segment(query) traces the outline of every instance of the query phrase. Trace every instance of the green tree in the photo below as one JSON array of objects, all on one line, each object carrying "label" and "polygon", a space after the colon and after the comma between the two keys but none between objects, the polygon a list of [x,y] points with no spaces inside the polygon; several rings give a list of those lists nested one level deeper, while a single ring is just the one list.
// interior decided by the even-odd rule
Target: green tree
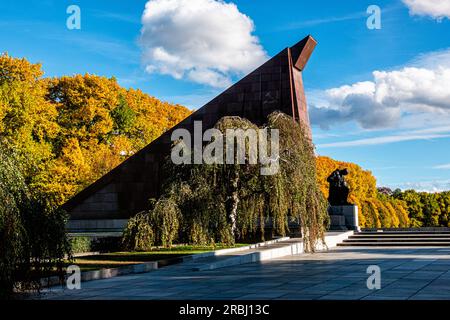
[{"label": "green tree", "polygon": [[421,203],[422,201],[423,205],[424,225],[432,227],[436,227],[439,226],[439,217],[441,214],[439,203],[438,201],[439,195],[434,193],[422,193],[420,194],[421,198]]},{"label": "green tree", "polygon": [[16,157],[17,153],[0,142],[0,249],[0,297],[10,297],[15,287],[23,290],[40,289],[40,277],[51,272],[58,271],[62,275],[63,260],[65,255],[70,253],[70,249],[65,232],[65,213],[59,210],[52,210],[45,206],[29,189],[17,165]]},{"label": "green tree", "polygon": [[423,209],[424,205],[421,198],[420,194],[413,190],[407,190],[397,197],[407,203],[411,227],[419,227],[423,226],[424,222],[424,214]]},{"label": "green tree", "polygon": [[136,117],[135,112],[129,107],[127,102],[121,94],[119,97],[119,103],[117,107],[111,111],[111,116],[114,122],[113,128],[114,130],[113,134],[128,134],[132,128]]}]

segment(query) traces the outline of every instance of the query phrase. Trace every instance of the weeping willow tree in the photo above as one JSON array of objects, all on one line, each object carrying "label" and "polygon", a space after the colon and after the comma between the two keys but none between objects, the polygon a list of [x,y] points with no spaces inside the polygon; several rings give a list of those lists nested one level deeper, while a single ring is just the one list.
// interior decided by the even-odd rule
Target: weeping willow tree
[{"label": "weeping willow tree", "polygon": [[280,138],[280,170],[278,174],[266,176],[265,187],[265,193],[268,198],[268,211],[273,217],[277,231],[284,236],[288,230],[287,222],[289,217],[299,223],[306,250],[313,251],[319,241],[323,241],[324,231],[329,222],[327,211],[328,204],[321,191],[316,178],[316,160],[313,146],[306,134],[304,127],[285,114],[276,111],[268,117],[268,127],[272,129],[278,129]]},{"label": "weeping willow tree", "polygon": [[65,234],[65,214],[61,211],[45,207],[29,190],[24,178],[20,172],[20,166],[15,159],[15,152],[0,142],[0,271],[0,298],[6,298],[11,297],[14,290],[40,290],[40,277],[58,270],[62,276],[63,261],[64,255],[70,253],[70,247]]},{"label": "weeping willow tree", "polygon": [[[167,178],[163,186],[163,194],[148,211],[143,213],[147,218],[143,219],[141,214],[130,220],[124,236],[124,243],[128,249],[140,249],[132,245],[137,240],[132,238],[131,228],[135,227],[138,219],[149,225],[154,243],[167,246],[176,241],[197,244],[208,244],[218,242],[232,244],[238,239],[257,236],[264,238],[264,229],[267,222],[271,222],[274,234],[285,235],[289,232],[289,222],[296,222],[300,227],[306,249],[313,251],[318,241],[322,241],[327,218],[327,205],[316,181],[316,167],[313,147],[301,126],[290,117],[280,112],[274,112],[268,117],[268,121],[264,128],[269,135],[263,138],[271,142],[271,136],[277,129],[279,134],[279,157],[275,159],[280,166],[275,174],[261,175],[264,165],[252,158],[252,148],[257,148],[257,154],[267,151],[269,155],[274,147],[271,143],[267,143],[268,150],[261,149],[261,144],[253,142],[250,136],[245,136],[241,155],[237,150],[237,146],[230,149],[227,143],[236,137],[230,135],[231,130],[242,129],[241,133],[249,129],[260,129],[252,123],[239,117],[225,117],[219,120],[214,127],[224,135],[222,141],[212,141],[223,144],[223,154],[210,153],[216,157],[233,160],[219,163],[205,159],[203,164],[188,164],[174,165],[170,158],[165,162],[164,171]],[[244,164],[238,161],[239,154],[244,157]],[[204,146],[204,155],[208,146]]]}]

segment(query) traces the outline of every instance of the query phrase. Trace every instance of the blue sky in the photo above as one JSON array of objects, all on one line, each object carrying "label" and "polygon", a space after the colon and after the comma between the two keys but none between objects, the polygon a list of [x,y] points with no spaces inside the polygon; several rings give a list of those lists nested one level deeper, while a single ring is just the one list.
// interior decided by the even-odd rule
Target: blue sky
[{"label": "blue sky", "polygon": [[[421,0],[392,0],[300,1],[244,0],[215,3],[211,0],[192,0],[186,19],[186,0],[143,0],[123,1],[53,0],[29,1],[0,2],[0,52],[42,63],[47,76],[87,73],[116,77],[121,85],[140,89],[163,100],[198,108],[222,91],[223,87],[236,80],[261,62],[310,33],[317,39],[318,45],[304,73],[304,78],[313,126],[313,137],[318,154],[357,163],[374,173],[379,185],[426,190],[450,189],[450,16],[448,0],[437,2]],[[67,7],[74,4],[81,8],[81,30],[70,30],[66,28]],[[381,30],[369,30],[366,24],[368,6],[374,4],[381,8]],[[186,38],[210,48],[198,53],[185,46]],[[147,2],[153,2],[145,14],[144,9]],[[215,58],[221,61],[221,66],[214,66]],[[175,19],[185,19],[181,25]],[[171,3],[169,11],[165,2]]]}]

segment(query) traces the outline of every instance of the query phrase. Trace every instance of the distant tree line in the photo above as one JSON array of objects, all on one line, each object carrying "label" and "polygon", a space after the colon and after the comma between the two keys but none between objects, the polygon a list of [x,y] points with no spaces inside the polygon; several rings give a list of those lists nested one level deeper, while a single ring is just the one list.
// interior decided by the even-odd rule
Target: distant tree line
[{"label": "distant tree line", "polygon": [[415,227],[450,227],[450,191],[432,193],[424,192],[418,192],[414,190],[408,190],[402,191],[398,189],[391,191],[388,189],[386,193],[389,197],[400,200],[406,203],[408,210],[410,221],[410,226]]}]

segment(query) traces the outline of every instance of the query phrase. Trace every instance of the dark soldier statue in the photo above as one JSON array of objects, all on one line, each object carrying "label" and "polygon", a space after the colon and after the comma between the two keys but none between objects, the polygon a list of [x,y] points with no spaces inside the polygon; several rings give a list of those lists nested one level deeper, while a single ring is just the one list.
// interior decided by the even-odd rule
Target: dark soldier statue
[{"label": "dark soldier statue", "polygon": [[327,179],[330,185],[329,188],[329,196],[328,200],[330,205],[335,206],[350,205],[347,200],[349,193],[349,188],[347,183],[343,177],[349,173],[347,169],[340,170],[336,169]]}]

